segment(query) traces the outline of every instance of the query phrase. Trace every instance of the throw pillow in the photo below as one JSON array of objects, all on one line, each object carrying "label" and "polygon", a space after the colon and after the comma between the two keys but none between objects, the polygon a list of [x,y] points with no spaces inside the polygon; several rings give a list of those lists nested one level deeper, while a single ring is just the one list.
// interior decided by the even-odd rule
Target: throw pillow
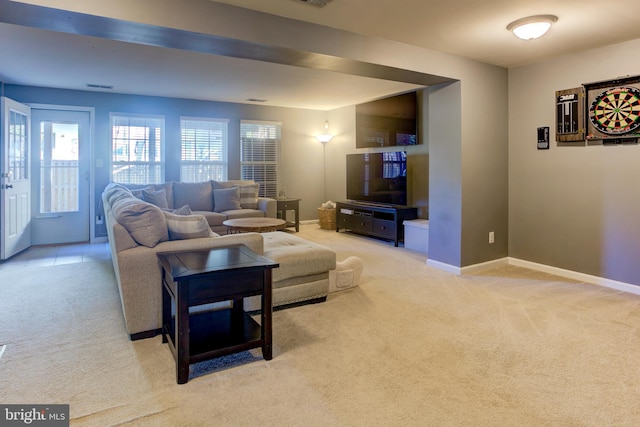
[{"label": "throw pillow", "polygon": [[181,207],[170,212],[177,215],[190,215],[192,214],[192,210],[191,210],[189,205],[185,205]]},{"label": "throw pillow", "polygon": [[177,209],[161,209],[165,212],[168,212],[177,215],[190,215],[193,213],[190,208],[189,205],[185,205]]},{"label": "throw pillow", "polygon": [[104,191],[105,196],[108,203],[112,205],[116,201],[123,198],[130,198],[132,195],[131,191],[127,188],[119,184],[111,183],[107,185]]},{"label": "throw pillow", "polygon": [[173,206],[183,206],[188,204],[193,211],[213,211],[213,200],[211,183],[207,181],[197,183],[173,182],[173,193],[174,201]]},{"label": "throw pillow", "polygon": [[178,215],[164,211],[164,214],[167,226],[169,238],[171,240],[180,240],[207,237],[214,237],[216,236],[211,230],[206,219],[203,215]]},{"label": "throw pillow", "polygon": [[257,209],[258,205],[258,198],[259,184],[255,183],[257,184],[242,186],[239,187],[240,195],[240,199],[241,207],[245,209]]},{"label": "throw pillow", "polygon": [[158,207],[162,209],[167,209],[169,208],[166,196],[166,191],[163,189],[155,191],[151,189],[145,189],[147,188],[141,190],[142,194],[142,199],[147,202],[151,203]]},{"label": "throw pillow", "polygon": [[112,210],[116,219],[129,233],[134,240],[139,244],[148,247],[155,247],[159,242],[168,240],[167,228],[162,210],[156,206],[146,202],[130,197],[131,198],[117,200],[112,206]]},{"label": "throw pillow", "polygon": [[258,209],[258,202],[259,184],[249,180],[233,180],[224,182],[212,181],[213,188],[216,189],[238,187],[240,191],[240,198],[241,208],[246,209]]},{"label": "throw pillow", "polygon": [[224,211],[241,209],[240,200],[239,187],[231,187],[233,188],[218,189],[214,190],[214,212],[220,213]]},{"label": "throw pillow", "polygon": [[211,182],[213,189],[227,188],[234,187],[240,187],[242,186],[255,184],[255,180],[236,180],[218,181],[212,180]]}]

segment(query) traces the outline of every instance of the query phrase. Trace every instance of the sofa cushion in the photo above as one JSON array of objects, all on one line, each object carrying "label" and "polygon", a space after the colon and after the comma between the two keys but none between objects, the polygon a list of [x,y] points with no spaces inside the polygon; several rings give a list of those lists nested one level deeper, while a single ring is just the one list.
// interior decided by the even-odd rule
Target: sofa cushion
[{"label": "sofa cushion", "polygon": [[164,214],[167,226],[169,238],[171,240],[180,240],[205,237],[214,237],[218,235],[212,232],[205,217],[201,215],[178,215],[164,211]]},{"label": "sofa cushion", "polygon": [[254,209],[239,209],[233,210],[225,211],[226,219],[254,218],[261,218],[265,217],[265,212],[260,210]]},{"label": "sofa cushion", "polygon": [[157,191],[164,190],[169,209],[174,209],[173,201],[172,182],[165,182],[167,183],[155,184],[121,184],[131,191],[133,195],[142,200],[144,200],[142,193],[143,189],[151,191]]},{"label": "sofa cushion", "polygon": [[218,189],[213,189],[214,212],[221,212],[230,210],[241,209],[239,187],[230,187],[232,188]]},{"label": "sofa cushion", "polygon": [[193,214],[203,215],[207,220],[210,226],[213,227],[218,226],[222,226],[223,221],[229,219],[226,212],[224,214],[210,211],[193,211]]},{"label": "sofa cushion", "polygon": [[168,233],[164,215],[162,210],[156,206],[138,199],[132,196],[128,198],[119,199],[112,204],[112,210],[116,221],[124,227],[138,244],[148,247],[155,247],[159,242],[168,240]]},{"label": "sofa cushion", "polygon": [[259,184],[249,180],[233,180],[224,182],[212,181],[213,190],[225,188],[238,187],[240,192],[240,204],[242,209],[257,209],[258,203]]},{"label": "sofa cushion", "polygon": [[193,211],[213,211],[213,202],[212,187],[210,181],[193,183],[177,182],[173,182],[173,206],[182,206],[188,204]]},{"label": "sofa cushion", "polygon": [[167,209],[169,208],[165,189],[156,190],[149,188],[145,188],[141,190],[142,198],[145,201],[153,204],[158,207],[162,209]]}]

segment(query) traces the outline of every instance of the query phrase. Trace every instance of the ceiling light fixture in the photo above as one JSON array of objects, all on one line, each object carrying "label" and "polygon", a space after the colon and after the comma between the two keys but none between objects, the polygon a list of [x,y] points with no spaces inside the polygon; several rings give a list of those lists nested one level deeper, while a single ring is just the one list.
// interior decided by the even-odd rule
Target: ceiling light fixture
[{"label": "ceiling light fixture", "polygon": [[511,31],[519,38],[525,40],[530,40],[539,38],[547,32],[553,23],[554,23],[559,19],[553,15],[537,15],[520,19],[513,22],[507,26],[507,30]]}]

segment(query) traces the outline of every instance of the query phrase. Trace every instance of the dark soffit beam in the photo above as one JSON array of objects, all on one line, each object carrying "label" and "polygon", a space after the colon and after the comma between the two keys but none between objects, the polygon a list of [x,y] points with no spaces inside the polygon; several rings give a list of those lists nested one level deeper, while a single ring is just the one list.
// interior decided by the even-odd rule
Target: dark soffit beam
[{"label": "dark soffit beam", "polygon": [[10,24],[59,32],[165,48],[170,48],[194,52],[294,66],[419,85],[430,86],[454,81],[454,79],[388,66],[334,56],[263,44],[218,36],[127,21],[6,0],[0,0],[0,22]]}]

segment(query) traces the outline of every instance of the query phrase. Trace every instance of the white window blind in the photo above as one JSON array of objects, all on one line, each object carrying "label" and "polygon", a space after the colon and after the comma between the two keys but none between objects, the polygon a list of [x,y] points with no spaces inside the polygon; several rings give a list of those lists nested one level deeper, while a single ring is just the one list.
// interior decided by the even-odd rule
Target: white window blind
[{"label": "white window blind", "polygon": [[277,198],[279,185],[280,150],[281,122],[269,122],[247,121],[242,120],[240,132],[241,140],[241,180],[253,180],[260,184],[259,196]]},{"label": "white window blind", "polygon": [[111,114],[112,144],[112,181],[127,184],[156,184],[164,182],[164,119],[157,117],[120,114]]},{"label": "white window blind", "polygon": [[223,119],[189,118],[181,118],[181,182],[200,182],[209,180],[226,181],[228,174],[228,120]]}]

